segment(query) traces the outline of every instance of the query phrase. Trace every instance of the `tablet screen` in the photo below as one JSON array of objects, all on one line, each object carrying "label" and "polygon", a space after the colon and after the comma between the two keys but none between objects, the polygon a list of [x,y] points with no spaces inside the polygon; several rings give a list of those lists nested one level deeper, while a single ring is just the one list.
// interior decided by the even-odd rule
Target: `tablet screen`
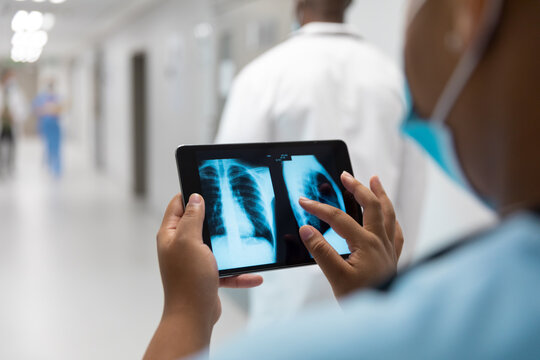
[{"label": "tablet screen", "polygon": [[[298,202],[301,196],[324,203],[345,211],[349,208],[345,203],[351,196],[344,196],[344,190],[339,179],[343,171],[351,171],[348,156],[342,142],[309,143],[229,145],[199,146],[187,151],[190,165],[197,174],[198,182],[192,189],[204,196],[206,208],[205,231],[204,237],[214,254],[221,274],[243,272],[258,269],[282,267],[313,263],[312,259],[299,238],[298,231],[301,226],[311,225],[318,229],[340,255],[350,254],[347,243],[327,224],[302,209]],[[180,163],[183,156],[178,156]]]}]

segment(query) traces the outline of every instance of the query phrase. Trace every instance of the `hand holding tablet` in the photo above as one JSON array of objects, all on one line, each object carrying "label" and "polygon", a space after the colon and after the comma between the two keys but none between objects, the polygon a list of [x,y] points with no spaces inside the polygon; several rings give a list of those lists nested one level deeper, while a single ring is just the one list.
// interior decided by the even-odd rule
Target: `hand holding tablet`
[{"label": "hand holding tablet", "polygon": [[[167,356],[195,353],[209,345],[213,327],[221,313],[221,303],[218,294],[218,287],[248,288],[262,284],[262,277],[246,272],[307,264],[316,261],[332,286],[337,299],[365,287],[375,285],[395,273],[403,242],[403,235],[395,217],[393,207],[378,178],[372,178],[369,189],[352,177],[346,146],[341,142],[304,143],[233,145],[214,147],[182,147],[176,152],[184,196],[178,195],[170,202],[157,237],[158,253],[165,298],[162,319],[147,352],[147,357],[164,351],[163,339],[178,338],[188,333],[191,340],[182,344],[181,350]],[[239,267],[227,267],[222,264],[237,264]],[[260,265],[253,265],[252,254]],[[165,349],[165,353],[177,349],[172,347]],[[198,194],[205,192],[208,201]],[[349,250],[342,254],[344,243]],[[360,205],[364,211],[364,227]],[[229,240],[236,244],[228,248]],[[294,199],[301,192],[301,199]]]},{"label": "hand holding tablet", "polygon": [[353,194],[357,202],[363,206],[365,226],[361,226],[345,213],[329,205],[306,199],[300,199],[301,205],[310,213],[327,222],[341,236],[346,239],[351,254],[346,260],[341,257],[317,229],[310,226],[305,226],[300,229],[301,238],[329,281],[335,295],[338,299],[348,295],[359,289],[381,284],[393,276],[397,270],[397,264],[403,247],[404,237],[392,204],[385,191],[378,177],[373,177],[370,182],[370,188],[367,188],[345,171],[341,177],[342,182],[347,190]]},{"label": "hand holding tablet", "polygon": [[346,145],[340,141],[323,141],[317,142],[277,143],[197,146],[183,146],[177,149],[177,162],[183,194],[188,198],[192,193],[203,194],[206,206],[206,216],[203,232],[203,240],[212,250],[216,258],[220,276],[225,276],[263,270],[313,264],[314,260],[300,239],[299,228],[308,224],[318,230],[339,255],[346,258],[350,253],[347,241],[340,236],[326,223],[304,209],[298,202],[301,197],[311,199],[346,212],[361,225],[362,219],[361,210],[351,193],[344,188],[339,176],[345,171],[352,173],[350,161]]}]

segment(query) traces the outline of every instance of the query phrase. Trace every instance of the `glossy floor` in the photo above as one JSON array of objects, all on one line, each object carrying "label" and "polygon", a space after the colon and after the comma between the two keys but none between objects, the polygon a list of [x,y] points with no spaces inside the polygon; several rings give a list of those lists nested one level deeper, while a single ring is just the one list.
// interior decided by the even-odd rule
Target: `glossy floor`
[{"label": "glossy floor", "polygon": [[[155,249],[155,234],[160,221],[159,215],[149,213],[144,204],[134,199],[108,179],[94,172],[83,154],[75,145],[69,144],[65,150],[66,170],[61,180],[51,177],[43,165],[41,145],[37,140],[25,140],[19,145],[17,169],[13,177],[0,179],[0,359],[133,359],[141,357],[160,316],[162,300],[162,293]],[[219,343],[245,326],[245,311],[225,295],[222,299],[224,307],[224,316],[216,329],[214,341]]]}]

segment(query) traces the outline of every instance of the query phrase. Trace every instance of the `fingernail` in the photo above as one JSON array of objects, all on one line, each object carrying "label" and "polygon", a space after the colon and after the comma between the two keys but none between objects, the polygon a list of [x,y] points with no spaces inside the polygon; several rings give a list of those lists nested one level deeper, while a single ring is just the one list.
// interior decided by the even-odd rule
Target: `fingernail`
[{"label": "fingernail", "polygon": [[374,178],[373,178],[375,182],[377,185],[382,187],[382,184],[380,178],[378,176],[374,176]]},{"label": "fingernail", "polygon": [[299,232],[300,234],[301,239],[304,241],[306,241],[312,238],[314,234],[314,232],[308,227],[302,227]]},{"label": "fingernail", "polygon": [[344,185],[353,185],[354,181],[354,177],[349,173],[345,171],[344,171],[342,175],[342,181]]},{"label": "fingernail", "polygon": [[306,204],[314,203],[313,202],[313,201],[305,197],[300,197],[299,200],[299,202]]},{"label": "fingernail", "polygon": [[198,194],[192,194],[190,197],[189,204],[194,205],[200,205],[202,202],[202,197]]}]

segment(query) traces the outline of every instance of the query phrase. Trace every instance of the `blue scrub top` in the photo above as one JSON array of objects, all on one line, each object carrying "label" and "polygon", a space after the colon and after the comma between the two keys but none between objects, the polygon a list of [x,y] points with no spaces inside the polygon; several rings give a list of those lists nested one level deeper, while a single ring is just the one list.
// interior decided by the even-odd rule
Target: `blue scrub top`
[{"label": "blue scrub top", "polygon": [[[60,99],[57,95],[46,92],[44,92],[37,95],[33,102],[33,106],[34,110],[38,110],[44,106],[49,103],[58,104],[60,103]],[[39,119],[44,120],[48,120],[59,121],[59,116],[57,115],[38,115]]]},{"label": "blue scrub top", "polygon": [[362,291],[343,302],[341,310],[330,307],[322,307],[311,310],[296,318],[253,333],[244,335],[214,353],[213,359],[398,359],[540,359],[540,215],[528,213],[512,217],[493,230],[471,239],[466,245],[458,247],[436,259],[415,267],[395,279],[387,291]]}]

